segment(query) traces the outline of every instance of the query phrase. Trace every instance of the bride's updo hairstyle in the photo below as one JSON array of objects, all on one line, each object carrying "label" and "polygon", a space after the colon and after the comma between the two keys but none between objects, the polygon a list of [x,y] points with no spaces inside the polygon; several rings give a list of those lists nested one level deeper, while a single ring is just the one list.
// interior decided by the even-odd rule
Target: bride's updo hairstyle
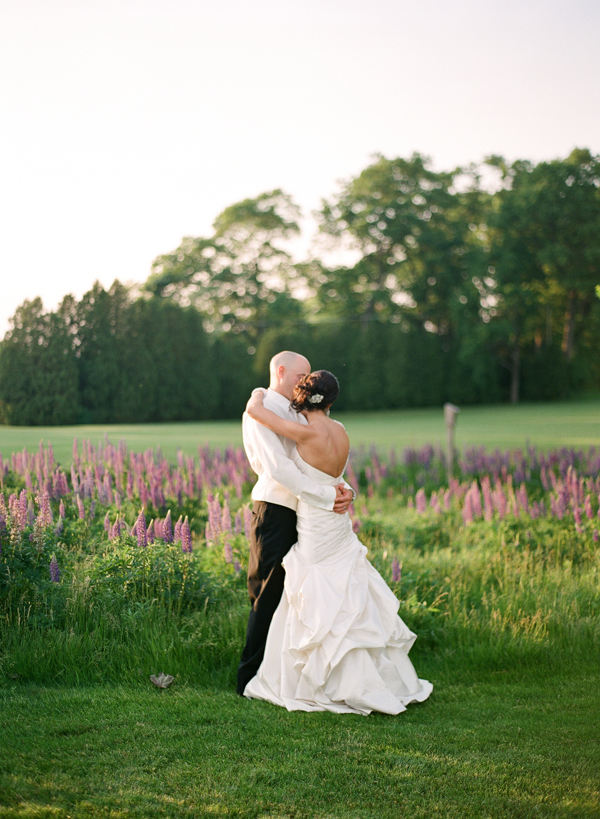
[{"label": "bride's updo hairstyle", "polygon": [[339,393],[339,384],[337,379],[330,371],[320,370],[308,375],[301,379],[294,389],[291,404],[292,408],[299,412],[304,411],[323,410],[332,405]]}]

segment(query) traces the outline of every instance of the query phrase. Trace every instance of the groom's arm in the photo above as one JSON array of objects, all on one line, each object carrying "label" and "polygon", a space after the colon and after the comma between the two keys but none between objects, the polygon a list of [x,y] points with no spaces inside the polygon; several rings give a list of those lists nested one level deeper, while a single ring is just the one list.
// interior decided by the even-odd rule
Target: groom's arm
[{"label": "groom's arm", "polygon": [[251,419],[247,416],[244,421],[253,425],[252,444],[254,454],[267,474],[274,480],[299,499],[313,506],[330,511],[334,511],[334,505],[338,493],[335,486],[329,485],[322,485],[312,480],[300,470],[288,456],[278,435],[266,427]]}]

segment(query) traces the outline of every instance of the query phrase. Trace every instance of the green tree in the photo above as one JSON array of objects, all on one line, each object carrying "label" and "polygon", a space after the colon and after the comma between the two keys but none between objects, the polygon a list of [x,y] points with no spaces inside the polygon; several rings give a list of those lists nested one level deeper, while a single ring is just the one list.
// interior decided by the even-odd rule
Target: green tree
[{"label": "green tree", "polygon": [[288,195],[278,189],[235,204],[225,209],[214,221],[214,234],[207,238],[186,237],[173,253],[159,256],[152,265],[152,273],[145,285],[146,290],[156,296],[170,298],[181,304],[193,304],[203,316],[207,330],[244,331],[254,338],[278,314],[277,301],[280,295],[291,296],[290,288],[296,277],[290,256],[280,243],[299,233],[299,210]]},{"label": "green tree", "polygon": [[473,212],[482,195],[469,191],[461,195],[453,188],[461,169],[450,172],[434,172],[428,160],[417,153],[408,159],[387,159],[382,156],[355,178],[346,183],[337,197],[324,203],[319,215],[321,231],[339,240],[342,246],[354,248],[361,256],[352,268],[328,270],[314,268],[312,281],[320,307],[341,314],[359,316],[364,321],[410,315],[433,331],[444,334],[452,330],[452,304],[468,291],[473,291],[472,276],[481,269],[482,245],[477,223],[473,223]]},{"label": "green tree", "polygon": [[0,350],[0,397],[8,423],[16,425],[61,425],[74,423],[79,419],[80,407],[77,369],[73,346],[73,340],[64,318],[57,312],[45,312],[40,297],[30,301],[25,301],[16,311],[10,322],[11,326],[5,337]]},{"label": "green tree", "polygon": [[[524,353],[531,349],[537,361],[557,359],[557,331],[560,330],[562,358],[569,363],[574,362],[578,340],[584,341],[587,321],[593,304],[594,288],[600,274],[600,158],[592,156],[589,151],[577,149],[565,160],[540,163],[536,166],[521,159],[509,166],[501,157],[491,157],[487,162],[501,170],[505,186],[495,194],[490,219],[491,277],[494,292],[489,297],[495,300],[496,321],[500,326],[500,353],[504,352],[511,375],[511,400],[518,401],[521,381],[521,364]],[[561,365],[555,373],[543,368],[556,385],[568,386],[570,371]]]},{"label": "green tree", "polygon": [[83,295],[74,312],[73,322],[77,343],[76,347],[80,381],[80,388],[84,420],[88,423],[109,423],[115,421],[115,408],[121,385],[123,369],[122,354],[128,343],[131,296],[128,288],[116,280],[107,291],[97,282]]}]

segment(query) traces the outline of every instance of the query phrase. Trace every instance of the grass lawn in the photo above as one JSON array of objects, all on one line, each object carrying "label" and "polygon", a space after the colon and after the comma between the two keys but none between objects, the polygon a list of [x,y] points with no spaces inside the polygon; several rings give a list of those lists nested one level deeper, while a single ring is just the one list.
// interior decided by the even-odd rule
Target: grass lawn
[{"label": "grass lawn", "polygon": [[[543,449],[560,446],[577,447],[600,446],[600,399],[596,397],[587,400],[513,405],[466,406],[461,409],[456,428],[456,443],[459,447],[484,446],[489,450],[524,446],[529,442]],[[113,443],[124,439],[129,447],[139,451],[160,446],[168,459],[174,459],[179,448],[189,455],[195,455],[198,447],[205,444],[221,448],[241,445],[241,423],[236,421],[226,421],[156,424],[59,427],[18,427],[0,426],[0,453],[6,456],[25,447],[31,451],[36,449],[41,441],[52,443],[57,459],[63,464],[70,464],[73,438],[88,439],[96,443],[106,435]],[[335,416],[345,424],[354,447],[374,444],[384,450],[442,443],[445,447],[446,434],[441,407],[420,409],[359,413],[341,413]]]},{"label": "grass lawn", "polygon": [[216,817],[310,819],[431,819],[492,819],[542,817],[590,819],[600,816],[600,722],[597,705],[597,675],[575,669],[566,677],[520,679],[500,673],[473,680],[467,668],[436,684],[432,698],[397,717],[291,713],[262,702],[242,700],[230,692],[176,685],[164,693],[151,687],[40,688],[32,686],[1,690],[0,815],[3,819],[66,819],[70,817]]}]

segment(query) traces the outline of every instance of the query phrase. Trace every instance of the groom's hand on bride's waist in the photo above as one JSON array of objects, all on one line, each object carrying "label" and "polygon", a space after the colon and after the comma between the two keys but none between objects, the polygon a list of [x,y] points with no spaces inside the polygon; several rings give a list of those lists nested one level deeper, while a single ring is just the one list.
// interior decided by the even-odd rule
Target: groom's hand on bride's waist
[{"label": "groom's hand on bride's waist", "polygon": [[335,486],[336,492],[336,497],[333,508],[333,511],[339,514],[344,514],[348,509],[353,500],[354,496],[353,492],[342,484],[339,484]]}]

